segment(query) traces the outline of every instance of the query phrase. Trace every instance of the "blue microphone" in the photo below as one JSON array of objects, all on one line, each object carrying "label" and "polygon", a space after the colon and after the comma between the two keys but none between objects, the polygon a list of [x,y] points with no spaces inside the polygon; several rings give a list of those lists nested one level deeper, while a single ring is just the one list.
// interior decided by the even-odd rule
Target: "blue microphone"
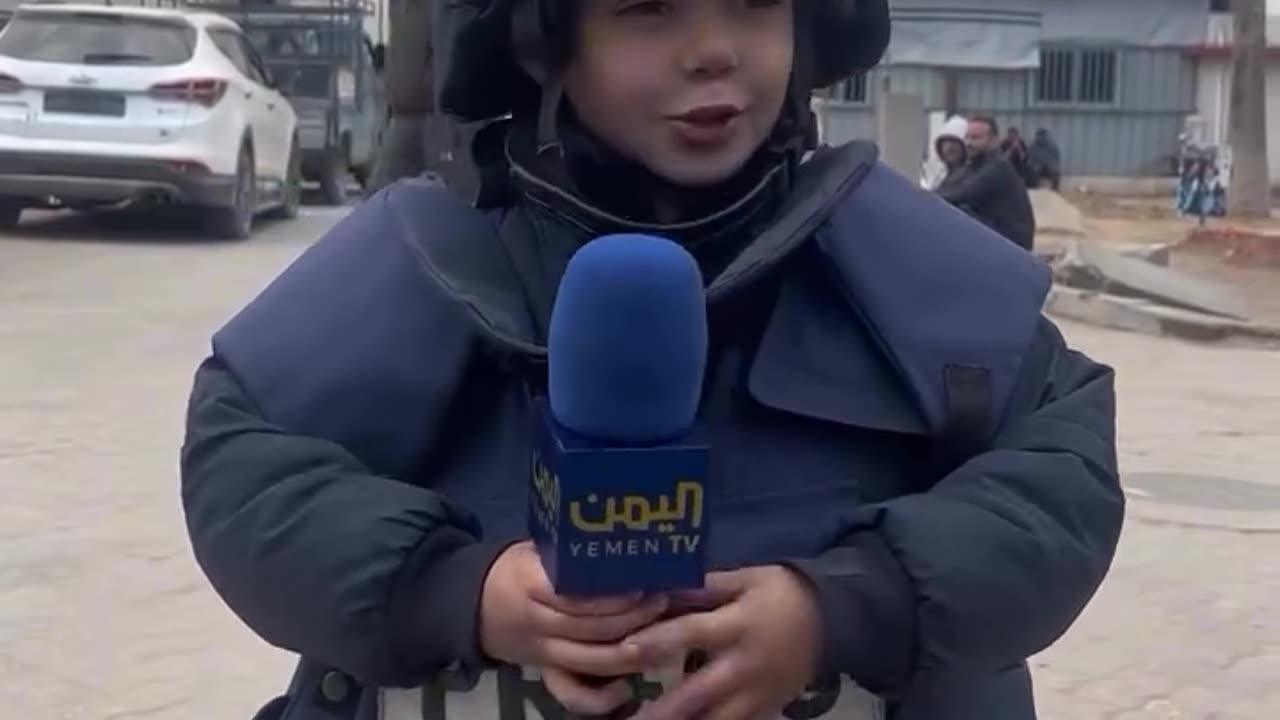
[{"label": "blue microphone", "polygon": [[709,449],[690,440],[702,391],[708,344],[705,291],[698,263],[677,243],[644,235],[611,235],[587,243],[569,260],[551,314],[548,342],[549,398],[538,406],[538,439],[533,459],[529,511],[530,532],[554,588],[561,596],[586,597],[702,588],[705,576],[709,513],[706,501]]}]

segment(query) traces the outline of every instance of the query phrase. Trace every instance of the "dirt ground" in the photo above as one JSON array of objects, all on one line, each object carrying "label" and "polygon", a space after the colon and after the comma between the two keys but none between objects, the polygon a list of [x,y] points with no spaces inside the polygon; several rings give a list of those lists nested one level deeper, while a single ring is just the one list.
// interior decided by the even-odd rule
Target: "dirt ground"
[{"label": "dirt ground", "polygon": [[[1081,211],[1086,236],[1097,241],[1126,246],[1181,243],[1197,225],[1198,219],[1179,217],[1168,198],[1130,198],[1065,192],[1063,197]],[[1280,328],[1280,269],[1242,266],[1225,262],[1222,254],[1208,248],[1184,246],[1173,249],[1171,256],[1171,267],[1196,276],[1231,286],[1243,297],[1254,321]],[[1258,221],[1210,218],[1205,223],[1210,226],[1227,226],[1270,231],[1280,233],[1280,218]],[[1047,238],[1050,244],[1056,239]]]},{"label": "dirt ground", "polygon": [[1195,220],[1181,217],[1173,210],[1171,200],[1163,198],[1131,198],[1075,193],[1064,193],[1064,197],[1081,211],[1089,236],[1098,240],[1130,244],[1162,244],[1180,241],[1197,224]]}]

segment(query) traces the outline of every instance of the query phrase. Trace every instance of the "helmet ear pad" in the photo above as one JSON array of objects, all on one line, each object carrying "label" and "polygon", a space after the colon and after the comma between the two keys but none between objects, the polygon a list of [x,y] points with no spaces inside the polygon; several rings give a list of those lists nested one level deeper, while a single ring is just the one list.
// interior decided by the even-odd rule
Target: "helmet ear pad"
[{"label": "helmet ear pad", "polygon": [[813,50],[812,85],[816,88],[826,87],[869,71],[882,59],[890,40],[890,14],[887,0],[794,0],[798,2],[812,2],[810,38]]},{"label": "helmet ear pad", "polygon": [[580,8],[581,0],[508,0],[511,4],[510,34],[512,53],[518,65],[538,83],[545,83],[555,69],[563,67],[570,60],[573,50],[575,26],[573,22]]}]

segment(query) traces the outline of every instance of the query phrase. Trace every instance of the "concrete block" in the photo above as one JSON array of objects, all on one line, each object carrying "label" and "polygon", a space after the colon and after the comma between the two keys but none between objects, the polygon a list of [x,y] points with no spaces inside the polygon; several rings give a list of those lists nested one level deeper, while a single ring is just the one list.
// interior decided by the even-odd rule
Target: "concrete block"
[{"label": "concrete block", "polygon": [[1156,336],[1168,336],[1200,342],[1220,341],[1232,336],[1266,334],[1266,329],[1250,324],[1188,310],[1161,305],[1147,300],[1054,285],[1046,302],[1045,311],[1052,316],[1073,320],[1096,326]]}]

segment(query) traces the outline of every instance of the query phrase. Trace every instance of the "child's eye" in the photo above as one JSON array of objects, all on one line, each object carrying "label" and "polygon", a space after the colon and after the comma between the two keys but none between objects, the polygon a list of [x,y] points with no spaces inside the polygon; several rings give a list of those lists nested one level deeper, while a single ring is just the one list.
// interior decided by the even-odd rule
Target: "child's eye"
[{"label": "child's eye", "polygon": [[640,0],[642,1],[623,4],[617,11],[619,15],[654,15],[661,14],[670,10],[671,3],[658,0]]}]

